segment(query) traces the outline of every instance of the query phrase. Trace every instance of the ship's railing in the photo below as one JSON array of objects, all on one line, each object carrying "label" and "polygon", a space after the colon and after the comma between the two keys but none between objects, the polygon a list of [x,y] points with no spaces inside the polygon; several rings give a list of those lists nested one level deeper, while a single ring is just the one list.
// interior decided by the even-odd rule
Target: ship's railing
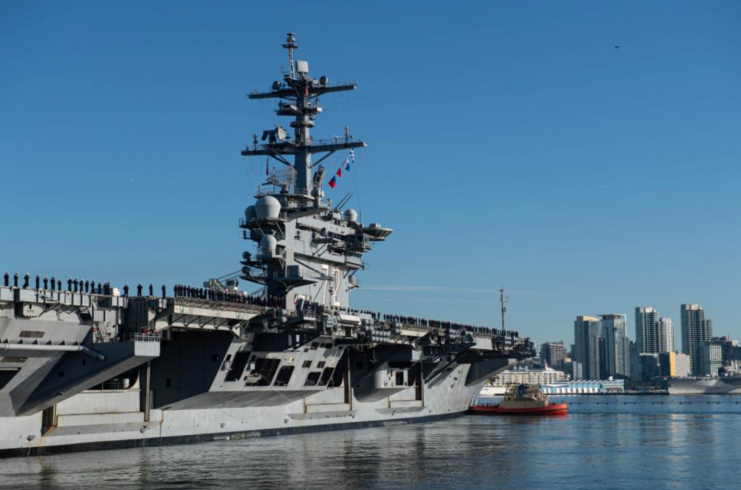
[{"label": "ship's railing", "polygon": [[[281,195],[281,190],[279,185],[268,185],[259,187],[254,197],[258,198],[267,195]],[[298,196],[303,196],[310,197],[310,193],[309,189],[303,188],[294,187],[289,193],[289,195]]]},{"label": "ship's railing", "polygon": [[343,135],[341,136],[336,136],[331,138],[321,139],[312,139],[309,144],[309,146],[320,145],[331,145],[344,143],[353,142],[353,138],[351,134],[348,139]]},{"label": "ship's railing", "polygon": [[127,333],[129,332],[123,334],[122,339],[124,341],[154,342],[159,342],[161,339],[161,335],[154,333]]}]

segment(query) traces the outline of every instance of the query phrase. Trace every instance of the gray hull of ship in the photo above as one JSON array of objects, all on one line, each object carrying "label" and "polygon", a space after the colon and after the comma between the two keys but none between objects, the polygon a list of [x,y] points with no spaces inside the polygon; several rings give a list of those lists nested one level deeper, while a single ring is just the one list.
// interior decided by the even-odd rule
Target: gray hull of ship
[{"label": "gray hull of ship", "polygon": [[728,378],[692,379],[676,379],[670,380],[668,390],[670,395],[690,395],[713,394],[741,394],[741,377],[730,377]]},{"label": "gray hull of ship", "polygon": [[[353,397],[352,404],[344,403],[343,389],[330,389],[293,401],[288,401],[292,394],[275,391],[274,395],[285,400],[286,404],[236,408],[183,409],[152,409],[146,422],[144,413],[139,411],[140,389],[83,392],[58,404],[56,410],[56,427],[45,431],[42,412],[29,416],[0,418],[0,456],[35,455],[87,450],[179,444],[332,430],[349,429],[440,420],[465,414],[486,380],[467,386],[465,382],[471,365],[453,366],[446,376],[432,386],[426,386],[424,400],[414,400],[416,388],[407,388],[375,401],[363,402]],[[506,368],[509,360],[499,360],[497,371]]]}]

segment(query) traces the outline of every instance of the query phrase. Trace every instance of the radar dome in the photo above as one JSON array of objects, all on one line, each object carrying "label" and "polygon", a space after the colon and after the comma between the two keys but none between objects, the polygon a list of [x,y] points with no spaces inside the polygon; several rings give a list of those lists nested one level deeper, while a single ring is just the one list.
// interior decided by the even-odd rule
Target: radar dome
[{"label": "radar dome", "polygon": [[255,208],[257,218],[262,219],[276,219],[280,216],[281,204],[275,197],[269,196],[263,196],[258,199]]},{"label": "radar dome", "polygon": [[352,223],[356,223],[357,221],[358,215],[356,211],[352,209],[349,209],[345,211],[344,216],[345,220]]},{"label": "radar dome", "polygon": [[260,241],[260,250],[259,257],[269,256],[268,257],[272,256],[275,252],[277,244],[277,241],[275,237],[271,235],[264,235]]},{"label": "radar dome", "polygon": [[245,209],[245,217],[248,222],[256,218],[256,213],[255,206],[251,205]]}]

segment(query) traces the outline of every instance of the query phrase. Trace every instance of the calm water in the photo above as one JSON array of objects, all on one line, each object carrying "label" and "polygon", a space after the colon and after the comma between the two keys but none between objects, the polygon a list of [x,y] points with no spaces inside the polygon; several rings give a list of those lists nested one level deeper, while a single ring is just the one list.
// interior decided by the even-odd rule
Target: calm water
[{"label": "calm water", "polygon": [[0,488],[171,488],[290,488],[465,489],[482,488],[505,489],[626,489],[741,489],[741,397],[725,396],[680,397],[676,396],[626,396],[588,397],[567,397],[571,412],[568,416],[555,418],[516,418],[472,416],[436,423],[180,446],[93,452],[44,457],[0,460]]}]

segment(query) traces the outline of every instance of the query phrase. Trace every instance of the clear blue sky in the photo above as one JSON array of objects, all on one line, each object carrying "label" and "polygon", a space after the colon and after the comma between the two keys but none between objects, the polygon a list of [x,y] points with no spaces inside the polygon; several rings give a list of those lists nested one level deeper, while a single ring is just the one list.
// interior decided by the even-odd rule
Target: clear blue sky
[{"label": "clear blue sky", "polygon": [[244,161],[239,153],[252,136],[276,123],[271,104],[247,101],[245,94],[279,79],[286,53],[279,46],[288,31],[297,32],[300,59],[309,59],[313,74],[358,81],[360,91],[325,99],[316,136],[341,134],[344,124],[369,143],[349,178],[328,193],[337,200],[351,190],[366,222],[379,221],[396,232],[371,253],[353,304],[363,308],[488,325],[498,324],[498,287],[509,289],[509,324],[537,340],[572,340],[576,314],[627,313],[633,337],[633,307],[651,304],[678,323],[679,304],[694,301],[709,309],[717,333],[741,337],[741,192],[741,1],[321,2],[25,2],[0,2],[0,197],[3,219],[0,229],[0,269],[128,283],[198,282],[237,270],[244,245],[236,222],[251,199],[265,161]]}]

